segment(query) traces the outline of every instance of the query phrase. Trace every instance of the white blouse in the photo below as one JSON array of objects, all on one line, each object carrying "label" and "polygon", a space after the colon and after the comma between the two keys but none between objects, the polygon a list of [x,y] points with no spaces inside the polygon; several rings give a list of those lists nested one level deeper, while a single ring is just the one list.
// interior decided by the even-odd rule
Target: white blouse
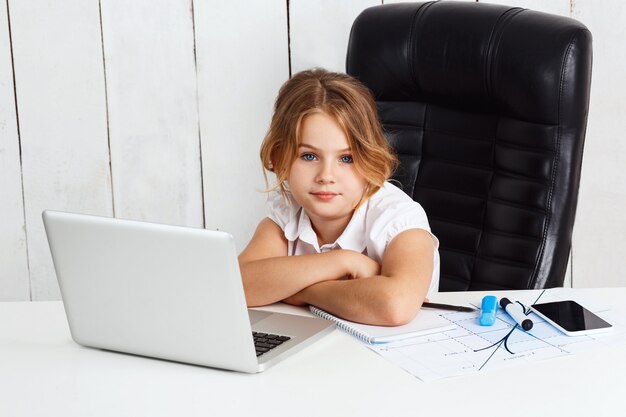
[{"label": "white blouse", "polygon": [[439,268],[438,240],[431,232],[425,211],[421,206],[393,184],[386,182],[379,190],[357,209],[344,231],[334,243],[319,246],[317,236],[306,213],[298,203],[288,194],[288,202],[279,191],[271,192],[269,198],[269,217],[283,230],[288,243],[288,255],[301,255],[327,252],[336,249],[349,249],[365,254],[380,264],[387,246],[395,236],[406,230],[415,228],[427,230],[432,236],[436,244],[434,253],[432,278],[430,287],[428,292],[429,296],[438,291],[439,283]]}]

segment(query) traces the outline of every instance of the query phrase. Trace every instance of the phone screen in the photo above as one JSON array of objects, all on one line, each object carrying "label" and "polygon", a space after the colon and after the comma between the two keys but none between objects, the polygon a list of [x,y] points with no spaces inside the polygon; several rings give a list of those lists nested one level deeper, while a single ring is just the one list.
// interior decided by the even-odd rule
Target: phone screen
[{"label": "phone screen", "polygon": [[532,307],[567,331],[574,332],[590,330],[611,327],[611,325],[593,313],[574,301],[569,300],[567,301],[552,302],[540,304],[534,304]]}]

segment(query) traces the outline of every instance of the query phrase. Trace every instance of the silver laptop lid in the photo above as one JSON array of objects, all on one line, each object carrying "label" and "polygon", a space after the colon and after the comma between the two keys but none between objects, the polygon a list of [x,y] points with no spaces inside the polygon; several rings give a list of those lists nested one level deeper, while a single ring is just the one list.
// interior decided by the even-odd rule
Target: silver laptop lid
[{"label": "silver laptop lid", "polygon": [[[234,243],[231,235],[222,232],[50,211],[44,211],[43,218],[72,336],[77,343],[88,346],[208,366],[255,373],[258,367]],[[215,344],[217,334],[220,342]]]}]

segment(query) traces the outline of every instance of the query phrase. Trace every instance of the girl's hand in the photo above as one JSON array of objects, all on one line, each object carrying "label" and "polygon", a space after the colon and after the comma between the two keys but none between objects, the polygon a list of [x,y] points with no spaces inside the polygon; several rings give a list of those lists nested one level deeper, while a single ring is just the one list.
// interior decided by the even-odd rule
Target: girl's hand
[{"label": "girl's hand", "polygon": [[348,255],[347,263],[348,267],[348,275],[353,279],[367,278],[379,275],[381,266],[377,262],[365,255],[354,251],[346,251]]}]

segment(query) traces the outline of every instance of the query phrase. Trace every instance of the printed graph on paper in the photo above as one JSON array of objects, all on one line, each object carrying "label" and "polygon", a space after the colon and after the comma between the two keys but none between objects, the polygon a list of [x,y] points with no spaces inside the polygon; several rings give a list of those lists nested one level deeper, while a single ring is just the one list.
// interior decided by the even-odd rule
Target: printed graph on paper
[{"label": "printed graph on paper", "polygon": [[[574,354],[580,350],[604,344],[626,342],[626,334],[622,331],[623,327],[613,322],[609,310],[602,311],[595,309],[595,313],[611,322],[615,328],[608,334],[570,337],[565,335],[533,313],[527,316],[533,320],[534,326],[529,332],[522,331],[503,310],[499,308],[496,322],[492,327],[480,326],[478,322],[479,311],[468,313],[455,312],[440,314],[457,326],[455,330],[381,345],[366,345],[371,349],[416,377],[425,382],[443,378],[459,376],[531,362]],[[542,298],[540,302],[557,301],[562,299],[553,293]],[[536,300],[519,300],[531,304]]]}]

